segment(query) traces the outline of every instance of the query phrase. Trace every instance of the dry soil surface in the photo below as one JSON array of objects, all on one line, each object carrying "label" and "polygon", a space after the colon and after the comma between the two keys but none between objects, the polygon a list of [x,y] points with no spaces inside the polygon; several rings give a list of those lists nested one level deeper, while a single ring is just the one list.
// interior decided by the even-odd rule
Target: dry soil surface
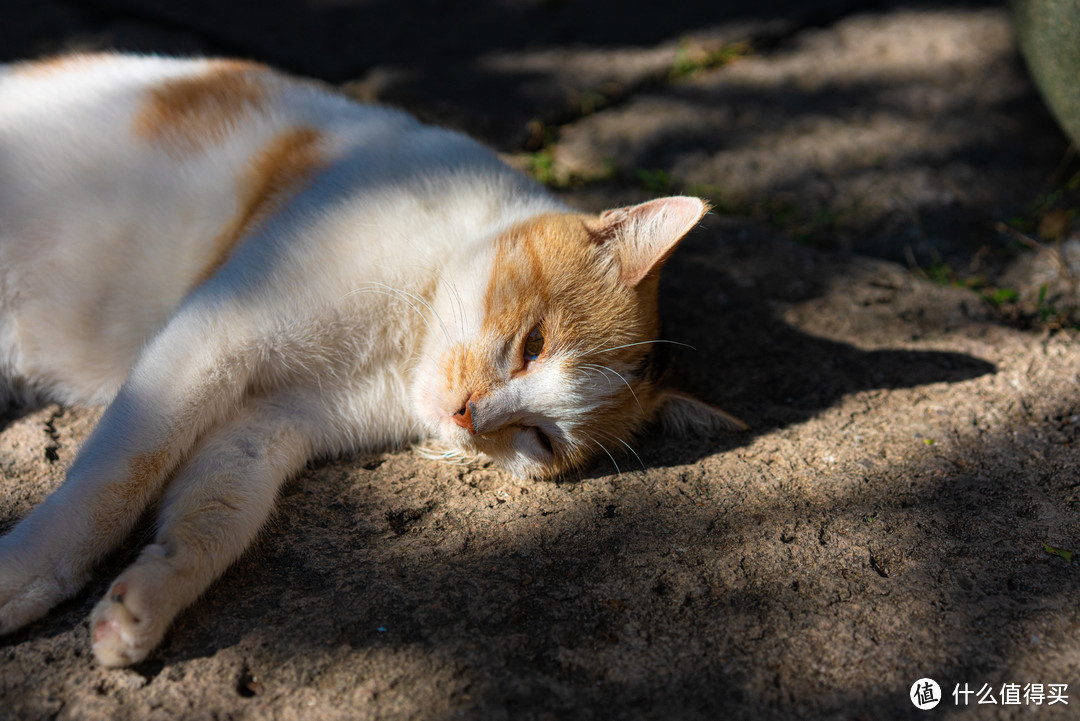
[{"label": "dry soil surface", "polygon": [[[351,94],[393,102],[480,136],[587,208],[634,202],[662,192],[698,192],[718,206],[671,260],[661,289],[665,337],[694,347],[675,350],[674,381],[749,421],[751,432],[681,441],[652,432],[575,478],[558,482],[520,481],[490,468],[439,464],[406,449],[315,463],[288,485],[262,541],[180,618],[156,653],[131,670],[103,670],[90,657],[86,614],[151,531],[148,521],[99,571],[87,590],[26,629],[0,640],[0,719],[684,719],[1075,718],[1080,702],[1080,571],[1068,551],[1080,552],[1080,354],[1069,314],[1080,264],[1067,183],[1080,168],[1033,91],[1015,50],[1006,10],[995,6],[896,7],[879,3],[761,4],[736,13],[691,3],[661,12],[633,3],[470,3],[449,17],[432,2],[414,22],[383,3],[281,3],[246,25],[240,5],[103,0],[87,5],[18,2],[21,22],[2,31],[7,59],[63,48],[112,46],[243,54],[342,84]],[[98,411],[51,406],[0,415],[0,530],[8,528],[57,485]],[[909,691],[924,676],[937,680],[944,700],[932,712],[915,709]],[[1050,684],[1067,684],[1068,705],[1052,702]],[[367,44],[365,21],[389,28]]]}]

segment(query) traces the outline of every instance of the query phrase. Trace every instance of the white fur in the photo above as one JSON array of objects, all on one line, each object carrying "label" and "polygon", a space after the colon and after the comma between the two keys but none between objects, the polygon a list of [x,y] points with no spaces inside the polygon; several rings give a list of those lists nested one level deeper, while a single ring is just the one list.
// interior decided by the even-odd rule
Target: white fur
[{"label": "white fur", "polygon": [[[111,404],[72,466],[65,484],[0,543],[0,632],[17,629],[83,586],[94,564],[117,543],[172,476],[155,546],[121,577],[93,615],[98,660],[115,666],[140,660],[157,643],[174,614],[194,599],[250,542],[266,518],[277,487],[311,457],[442,434],[453,442],[459,429],[445,427],[417,387],[415,369],[426,340],[444,322],[466,323],[460,309],[474,316],[485,269],[473,262],[497,233],[538,213],[566,210],[560,202],[498,161],[494,154],[462,135],[424,125],[394,110],[360,106],[311,85],[281,80],[271,111],[258,112],[209,151],[180,158],[132,136],[133,115],[150,87],[166,79],[205,71],[205,62],[116,56],[52,74],[0,72],[0,396],[38,396],[66,402]],[[323,150],[331,162],[286,208],[251,234],[210,280],[192,290],[215,235],[237,211],[235,180],[256,152],[278,133],[299,124],[324,133]],[[161,463],[125,506],[102,501],[103,493],[129,476],[136,460],[151,455]]]}]

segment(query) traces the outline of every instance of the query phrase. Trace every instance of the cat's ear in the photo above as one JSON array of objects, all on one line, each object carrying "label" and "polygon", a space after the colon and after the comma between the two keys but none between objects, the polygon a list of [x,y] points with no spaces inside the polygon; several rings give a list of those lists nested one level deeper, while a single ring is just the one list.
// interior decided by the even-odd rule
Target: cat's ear
[{"label": "cat's ear", "polygon": [[663,388],[659,393],[656,416],[664,431],[676,435],[707,435],[717,430],[734,431],[749,431],[749,426],[738,418],[720,409],[681,392]]},{"label": "cat's ear", "polygon": [[638,285],[649,273],[661,266],[689,230],[693,228],[709,208],[702,200],[693,197],[675,196],[650,201],[637,205],[606,211],[588,225],[592,238],[612,253],[619,267],[622,280],[631,287]]}]

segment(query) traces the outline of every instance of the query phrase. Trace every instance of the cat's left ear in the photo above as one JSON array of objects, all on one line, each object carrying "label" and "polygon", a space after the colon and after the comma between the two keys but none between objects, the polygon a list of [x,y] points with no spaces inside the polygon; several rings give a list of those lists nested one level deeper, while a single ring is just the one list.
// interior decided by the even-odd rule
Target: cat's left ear
[{"label": "cat's left ear", "polygon": [[613,254],[620,269],[621,280],[631,287],[636,286],[655,269],[661,267],[680,241],[698,222],[709,208],[703,201],[695,197],[675,196],[650,201],[637,205],[606,211],[588,225],[592,237]]}]

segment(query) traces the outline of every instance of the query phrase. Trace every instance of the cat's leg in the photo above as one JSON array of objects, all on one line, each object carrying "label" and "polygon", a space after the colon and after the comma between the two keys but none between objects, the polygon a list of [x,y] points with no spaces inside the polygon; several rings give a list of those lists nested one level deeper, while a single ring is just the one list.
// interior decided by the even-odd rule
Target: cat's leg
[{"label": "cat's leg", "polygon": [[234,412],[246,391],[253,369],[253,321],[241,313],[224,308],[205,308],[193,303],[175,316],[143,352],[133,372],[79,452],[63,484],[0,541],[0,633],[8,633],[43,615],[51,606],[82,589],[93,566],[121,541],[201,434]]},{"label": "cat's leg", "polygon": [[122,666],[140,661],[159,643],[174,617],[199,597],[251,543],[270,515],[280,484],[306,463],[314,448],[303,397],[253,400],[239,415],[205,439],[166,490],[155,542],[144,549],[138,559],[116,579],[92,613],[90,623],[96,660],[107,666]]}]

